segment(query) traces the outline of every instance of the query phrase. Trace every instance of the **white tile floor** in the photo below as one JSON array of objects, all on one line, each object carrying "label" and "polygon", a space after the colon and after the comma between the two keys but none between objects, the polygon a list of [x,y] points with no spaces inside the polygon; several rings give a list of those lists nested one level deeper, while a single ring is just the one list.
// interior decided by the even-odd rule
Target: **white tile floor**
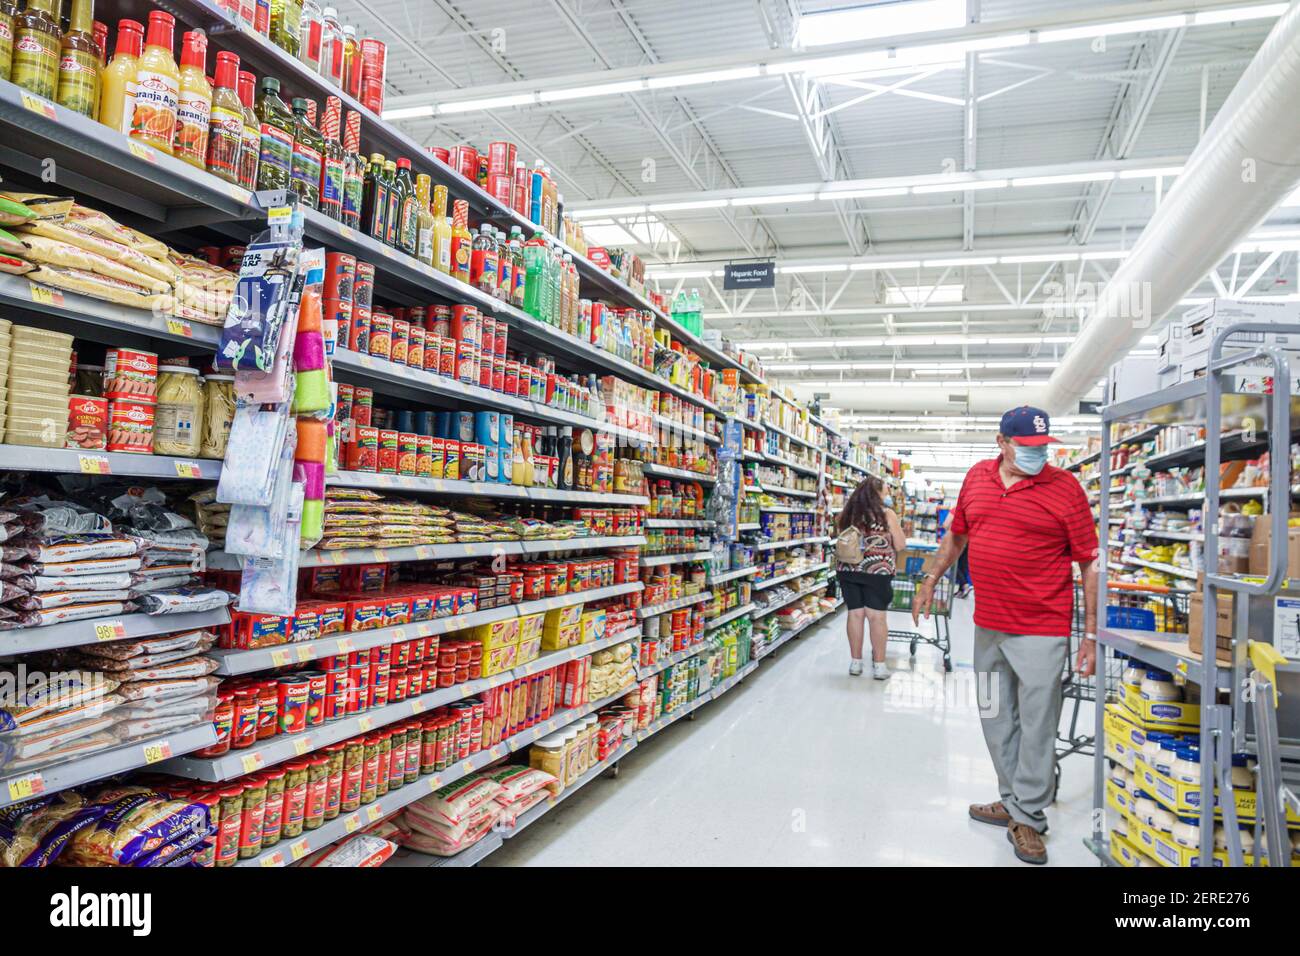
[{"label": "white tile floor", "polygon": [[[643,743],[622,762],[620,777],[596,779],[491,856],[483,865],[920,865],[1025,866],[1015,859],[1003,830],[970,821],[966,806],[998,798],[970,689],[971,600],[961,600],[952,620],[954,673],[945,680],[938,652],[921,644],[913,665],[906,644],[890,643],[888,659],[895,676],[885,683],[847,675],[848,653],[842,612],[785,646],[737,688]],[[1049,811],[1051,865],[1096,865],[1080,841],[1088,829],[1091,799],[1091,758],[1074,755],[1062,761],[1062,782],[1057,802]],[[891,614],[891,626],[911,628],[909,617]]]}]

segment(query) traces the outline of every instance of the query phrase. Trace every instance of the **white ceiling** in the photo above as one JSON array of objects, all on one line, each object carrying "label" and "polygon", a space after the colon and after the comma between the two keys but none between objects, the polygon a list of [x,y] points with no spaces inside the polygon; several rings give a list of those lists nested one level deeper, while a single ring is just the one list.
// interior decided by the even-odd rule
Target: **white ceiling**
[{"label": "white ceiling", "polygon": [[[401,126],[428,146],[512,140],[528,164],[541,157],[558,178],[568,208],[610,206],[661,197],[853,180],[1016,169],[1049,173],[1078,162],[1163,166],[1188,155],[1274,23],[1266,19],[1108,35],[970,55],[950,69],[806,81],[800,73],[402,120]],[[636,248],[653,272],[712,271],[731,261],[760,260],[839,267],[839,271],[778,274],[776,289],[750,294],[723,292],[717,277],[660,280],[661,292],[698,286],[704,294],[706,325],[741,343],[817,342],[819,347],[769,347],[759,354],[797,368],[773,370],[772,377],[847,410],[923,413],[1012,404],[1021,383],[1044,381],[1068,343],[1041,339],[1067,337],[1077,329],[1078,315],[1044,312],[1044,300],[1076,282],[1105,284],[1115,261],[1079,261],[1080,251],[1129,248],[1175,179],[1150,178],[868,199],[677,210],[653,214],[676,240]],[[338,0],[341,19],[388,43],[388,97],[463,98],[508,84],[564,87],[564,78],[721,60],[749,53],[790,51],[799,17],[850,5],[841,0],[541,0],[528,4],[496,0]],[[1169,0],[1086,3],[1081,0],[967,0],[969,24],[1047,25],[1069,16],[1118,17],[1170,12]],[[1245,289],[1263,254],[1248,252],[1220,267],[1223,286],[1238,294],[1296,293],[1296,254],[1286,251]],[[1015,254],[1039,250],[1063,257],[1044,262],[845,271],[850,261]],[[960,302],[884,309],[890,286],[930,286],[959,285]],[[804,124],[824,122],[823,152],[812,146]],[[889,344],[825,346],[825,342],[889,337]],[[816,363],[878,366],[832,370],[796,367]],[[947,366],[947,378],[915,368],[928,362]],[[899,337],[944,335],[942,345]],[[1188,0],[1179,11],[1224,5]],[[981,341],[1018,332],[1017,344]],[[1294,210],[1284,210],[1276,225],[1294,225]],[[1216,294],[1208,278],[1196,297]]]}]

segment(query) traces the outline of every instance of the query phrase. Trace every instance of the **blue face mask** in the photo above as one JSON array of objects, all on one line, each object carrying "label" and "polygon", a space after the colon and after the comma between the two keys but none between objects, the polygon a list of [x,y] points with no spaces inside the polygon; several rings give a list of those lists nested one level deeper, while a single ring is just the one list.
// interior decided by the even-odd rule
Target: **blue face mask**
[{"label": "blue face mask", "polygon": [[1016,470],[1029,475],[1036,475],[1041,472],[1047,462],[1048,452],[1046,446],[1024,446],[1016,444],[1014,448],[1014,462]]},{"label": "blue face mask", "polygon": [[894,504],[894,500],[892,496],[887,496],[883,498],[883,502],[884,506],[888,508],[892,508]]}]

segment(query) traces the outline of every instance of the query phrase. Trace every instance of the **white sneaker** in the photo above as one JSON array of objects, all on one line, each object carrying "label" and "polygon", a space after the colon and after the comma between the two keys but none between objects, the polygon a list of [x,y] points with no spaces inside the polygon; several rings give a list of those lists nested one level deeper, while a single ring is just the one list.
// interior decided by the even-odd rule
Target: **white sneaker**
[{"label": "white sneaker", "polygon": [[850,676],[860,676],[863,672],[863,662],[860,660],[852,660],[850,665],[849,672]]},{"label": "white sneaker", "polygon": [[873,661],[872,666],[872,675],[875,680],[886,680],[890,678],[890,671],[886,662],[877,662]]}]

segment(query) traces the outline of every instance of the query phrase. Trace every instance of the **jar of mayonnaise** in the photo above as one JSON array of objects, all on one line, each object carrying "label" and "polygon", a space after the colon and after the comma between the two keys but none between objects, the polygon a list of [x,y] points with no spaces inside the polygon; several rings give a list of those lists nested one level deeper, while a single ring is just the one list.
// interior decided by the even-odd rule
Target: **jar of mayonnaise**
[{"label": "jar of mayonnaise", "polygon": [[1145,824],[1163,832],[1170,832],[1176,821],[1174,814],[1157,803],[1145,793],[1139,790],[1133,804],[1133,815],[1139,820]]},{"label": "jar of mayonnaise", "polygon": [[1145,734],[1144,741],[1141,750],[1143,758],[1147,764],[1153,767],[1158,765],[1160,748],[1164,742],[1174,740],[1173,735],[1164,732],[1150,731]]},{"label": "jar of mayonnaise", "polygon": [[1171,676],[1168,672],[1157,670],[1147,670],[1141,679],[1140,688],[1140,693],[1143,699],[1155,701],[1181,701],[1183,696],[1182,689],[1174,683]]},{"label": "jar of mayonnaise", "polygon": [[1156,753],[1154,766],[1161,774],[1172,775],[1172,769],[1176,756],[1176,748],[1182,741],[1171,737],[1167,740],[1161,740],[1159,749]]},{"label": "jar of mayonnaise", "polygon": [[1198,818],[1190,816],[1178,816],[1173,824],[1171,832],[1174,842],[1182,846],[1193,849],[1199,849],[1200,843],[1200,830]]},{"label": "jar of mayonnaise", "polygon": [[[1251,827],[1241,827],[1238,831],[1243,853],[1248,856],[1253,855],[1254,851],[1254,833]],[[1214,847],[1216,851],[1227,851],[1227,845],[1226,832],[1222,824],[1216,824],[1214,834]]]},{"label": "jar of mayonnaise", "polygon": [[1146,669],[1141,663],[1130,658],[1126,660],[1121,673],[1121,680],[1124,685],[1140,690],[1141,682],[1146,673]]},{"label": "jar of mayonnaise", "polygon": [[1243,753],[1233,753],[1232,758],[1231,774],[1232,788],[1237,789],[1254,789],[1255,781],[1252,769],[1254,762],[1250,755]]},{"label": "jar of mayonnaise", "polygon": [[1182,741],[1175,746],[1175,757],[1169,773],[1177,781],[1190,784],[1199,784],[1201,775],[1199,745],[1186,741]]}]

